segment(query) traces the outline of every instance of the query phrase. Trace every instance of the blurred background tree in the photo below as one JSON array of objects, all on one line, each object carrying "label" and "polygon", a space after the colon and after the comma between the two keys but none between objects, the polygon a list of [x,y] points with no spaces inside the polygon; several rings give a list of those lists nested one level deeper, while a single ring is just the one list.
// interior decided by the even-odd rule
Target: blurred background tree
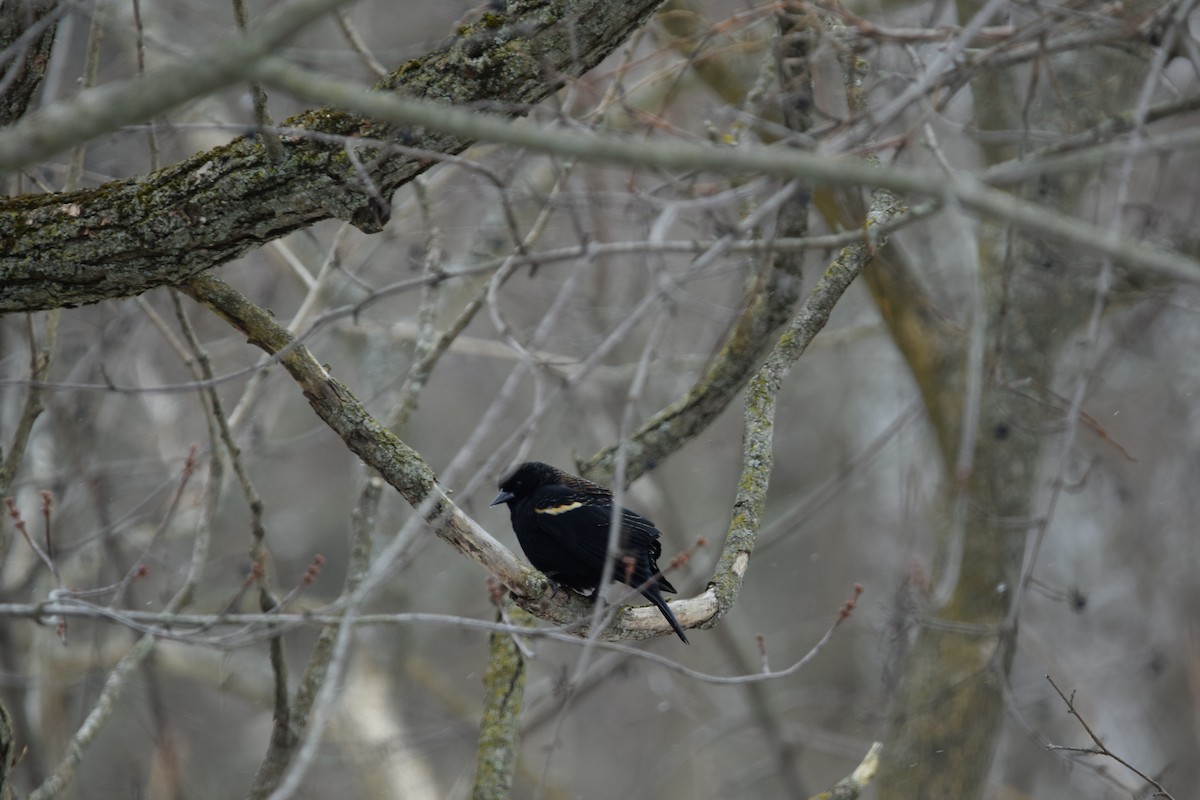
[{"label": "blurred background tree", "polygon": [[[0,159],[7,196],[0,208],[0,494],[9,499],[0,544],[0,784],[14,796],[59,797],[802,797],[833,786],[880,740],[881,765],[868,790],[880,798],[1127,797],[1198,786],[1197,749],[1197,388],[1197,49],[1193,3],[576,3],[432,4],[311,0],[230,6],[9,0],[0,3]],[[506,511],[486,508],[501,474],[532,457],[616,486],[622,501],[657,521],[692,647],[683,647],[651,607],[594,617],[590,602],[552,588],[516,559]]]}]

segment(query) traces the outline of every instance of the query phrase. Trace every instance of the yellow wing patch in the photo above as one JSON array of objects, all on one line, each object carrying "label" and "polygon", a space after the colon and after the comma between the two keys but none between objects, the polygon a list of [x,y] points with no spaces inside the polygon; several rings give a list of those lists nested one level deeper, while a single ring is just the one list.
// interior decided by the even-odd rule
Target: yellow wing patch
[{"label": "yellow wing patch", "polygon": [[547,508],[535,508],[534,511],[541,514],[556,515],[568,512],[580,508],[583,504],[578,501]]}]

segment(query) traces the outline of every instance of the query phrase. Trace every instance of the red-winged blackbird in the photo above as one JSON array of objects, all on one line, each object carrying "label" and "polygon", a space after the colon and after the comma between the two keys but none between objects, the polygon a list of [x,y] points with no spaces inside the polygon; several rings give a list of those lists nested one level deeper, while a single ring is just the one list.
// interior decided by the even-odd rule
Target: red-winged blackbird
[{"label": "red-winged blackbird", "polygon": [[[553,581],[578,590],[597,589],[602,576],[613,506],[611,492],[604,487],[540,462],[528,462],[521,465],[499,484],[500,491],[491,506],[506,503],[510,510],[512,525],[522,549],[533,565]],[[686,635],[662,596],[663,591],[674,593],[675,589],[659,571],[656,561],[662,550],[657,529],[650,520],[626,508],[622,508],[619,547],[611,578],[636,588],[659,609],[682,641],[688,643]]]}]

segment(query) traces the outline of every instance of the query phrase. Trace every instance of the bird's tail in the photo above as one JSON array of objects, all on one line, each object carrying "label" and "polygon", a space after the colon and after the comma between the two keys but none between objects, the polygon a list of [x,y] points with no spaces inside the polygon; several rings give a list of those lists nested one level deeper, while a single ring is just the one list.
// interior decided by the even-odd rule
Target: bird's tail
[{"label": "bird's tail", "polygon": [[658,608],[681,640],[686,644],[690,643],[681,626],[669,607],[657,585],[652,584],[641,592],[645,598],[646,598]]}]

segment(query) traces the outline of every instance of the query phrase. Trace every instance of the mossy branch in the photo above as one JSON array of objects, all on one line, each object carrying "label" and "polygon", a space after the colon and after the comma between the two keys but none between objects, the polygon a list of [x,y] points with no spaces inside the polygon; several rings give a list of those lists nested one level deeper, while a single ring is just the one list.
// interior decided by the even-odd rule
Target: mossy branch
[{"label": "mossy branch", "polygon": [[[473,800],[505,800],[510,797],[515,766],[519,752],[520,732],[520,716],[523,705],[526,676],[526,662],[514,634],[507,632],[494,632],[489,638],[488,664],[483,680],[485,695],[484,713],[480,724],[474,784],[472,795]],[[532,626],[533,618],[521,611],[511,611],[509,615],[512,624]]]},{"label": "mossy branch", "polygon": [[825,326],[836,303],[868,263],[882,242],[873,240],[872,230],[882,222],[901,213],[902,207],[890,192],[881,189],[875,193],[867,219],[863,242],[843,249],[836,260],[830,265],[747,388],[743,438],[743,468],[735,498],[733,514],[711,588],[715,591],[719,617],[732,607],[738,596],[756,543],[773,463],[774,416],[776,398],[786,376],[819,331]]},{"label": "mossy branch", "polygon": [[[279,157],[272,157],[257,136],[247,136],[147,175],[80,191],[0,199],[0,312],[74,306],[138,294],[156,286],[177,284],[281,236],[331,217],[346,220],[367,231],[378,231],[388,216],[387,202],[396,189],[437,162],[412,153],[456,154],[470,141],[417,126],[401,126],[323,107],[283,122]],[[656,8],[660,0],[608,3],[597,0],[553,1],[510,3],[509,15],[488,14],[441,47],[400,67],[375,88],[468,108],[484,103],[520,114],[555,91],[565,78],[584,74],[620,45]],[[307,0],[289,5],[306,12],[273,24],[268,19],[243,36],[164,72],[115,83],[30,116],[0,134],[0,169],[24,165],[74,144],[79,136],[94,135],[150,116],[191,97],[243,79],[272,47],[337,3],[331,0]],[[357,159],[349,158],[345,147],[350,140],[361,143]],[[112,115],[132,107],[133,118]]]}]

